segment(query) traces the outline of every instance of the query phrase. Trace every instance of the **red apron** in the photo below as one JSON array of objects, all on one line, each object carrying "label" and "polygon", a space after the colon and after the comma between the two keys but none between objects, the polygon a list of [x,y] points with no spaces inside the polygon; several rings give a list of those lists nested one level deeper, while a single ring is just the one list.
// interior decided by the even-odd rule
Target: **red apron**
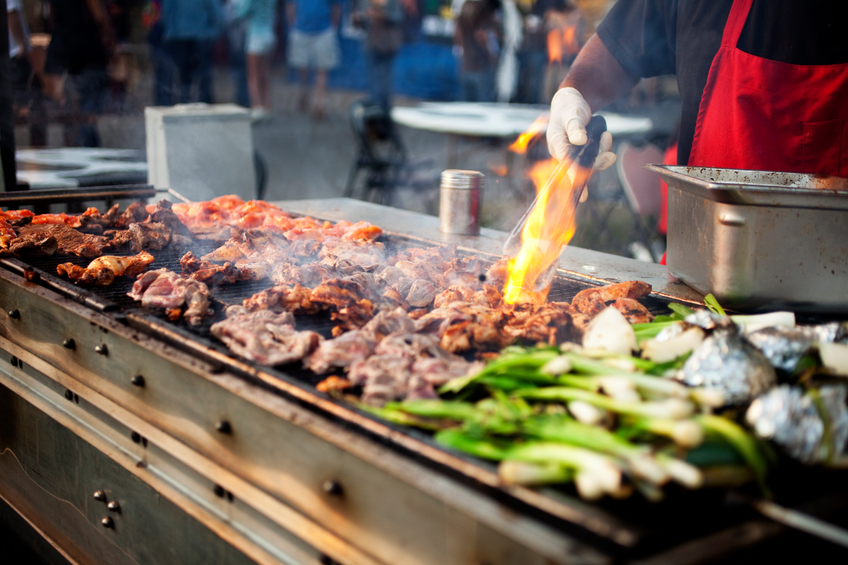
[{"label": "red apron", "polygon": [[848,64],[828,65],[795,65],[766,59],[738,50],[737,44],[747,19],[753,0],[734,0],[723,34],[721,45],[711,65],[705,89],[701,99],[688,165],[711,167],[825,174],[848,177]]},{"label": "red apron", "polygon": [[[693,142],[688,164],[695,166],[825,174],[848,177],[848,64],[828,65],[796,65],[764,59],[741,51],[736,47],[750,10],[753,0],[734,0],[724,31],[720,48],[712,63],[700,105]],[[797,33],[815,33],[808,29]]]}]

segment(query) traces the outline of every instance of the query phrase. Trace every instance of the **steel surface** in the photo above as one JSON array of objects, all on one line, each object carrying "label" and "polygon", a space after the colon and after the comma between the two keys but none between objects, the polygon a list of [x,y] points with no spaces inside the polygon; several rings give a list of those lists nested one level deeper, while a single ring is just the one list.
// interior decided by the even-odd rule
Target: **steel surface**
[{"label": "steel surface", "polygon": [[[724,306],[738,310],[786,310],[827,314],[848,313],[848,191],[813,188],[826,181],[802,175],[678,167],[649,166],[665,177],[669,185],[668,204],[668,267],[673,275],[702,293],[712,292]],[[848,183],[845,178],[829,181],[829,186],[842,186]]]},{"label": "steel surface", "polygon": [[[296,522],[263,507],[262,499],[287,505],[309,522],[342,541],[346,551],[365,551],[380,562],[445,563],[455,554],[490,563],[564,561],[603,562],[603,556],[570,537],[448,477],[294,403],[248,383],[200,359],[177,351],[104,315],[99,314],[7,272],[0,272],[0,305],[15,305],[21,316],[16,320],[0,314],[0,332],[4,344],[28,366],[40,363],[44,375],[82,397],[96,397],[99,410],[109,404],[137,422],[126,426],[150,440],[146,451],[165,448],[167,437],[176,441],[171,458],[224,488],[267,518],[341,562],[357,562],[308,528],[296,528]],[[577,504],[571,512],[577,518],[609,529],[612,523],[596,512],[582,511]],[[345,496],[338,498],[326,492],[321,485],[329,479],[342,483]],[[214,430],[221,419],[231,423],[232,434],[224,435]],[[308,391],[293,386],[291,390],[304,403]],[[72,351],[61,344],[71,335],[77,344]],[[209,463],[191,465],[192,452]],[[131,383],[139,373],[145,378],[143,388]],[[415,441],[394,430],[385,430],[393,436]],[[97,354],[94,347],[106,345],[107,355]],[[369,426],[382,426],[368,419]]]}]

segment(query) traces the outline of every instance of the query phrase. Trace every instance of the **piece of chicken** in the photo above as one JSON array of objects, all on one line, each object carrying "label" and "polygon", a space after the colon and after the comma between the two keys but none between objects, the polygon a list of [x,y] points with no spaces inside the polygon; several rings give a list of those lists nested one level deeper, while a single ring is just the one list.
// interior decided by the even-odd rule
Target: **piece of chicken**
[{"label": "piece of chicken", "polygon": [[101,286],[107,286],[113,283],[118,276],[124,276],[133,277],[142,272],[154,259],[153,255],[145,251],[131,257],[109,256],[102,256],[95,259],[85,268],[69,263],[58,264],[57,270],[58,274],[67,276],[78,284]]}]

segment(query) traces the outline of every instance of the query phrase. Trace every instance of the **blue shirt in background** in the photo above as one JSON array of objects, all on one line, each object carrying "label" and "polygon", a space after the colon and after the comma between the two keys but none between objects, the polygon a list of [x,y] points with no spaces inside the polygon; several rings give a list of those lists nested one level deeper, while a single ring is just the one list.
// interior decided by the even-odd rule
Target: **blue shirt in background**
[{"label": "blue shirt in background", "polygon": [[333,4],[339,4],[340,0],[294,0],[295,8],[295,21],[294,28],[301,32],[313,34],[322,32],[330,28],[332,24],[331,18],[332,8]]},{"label": "blue shirt in background", "polygon": [[202,40],[215,39],[223,30],[223,17],[219,0],[162,0],[161,18],[165,40]]}]

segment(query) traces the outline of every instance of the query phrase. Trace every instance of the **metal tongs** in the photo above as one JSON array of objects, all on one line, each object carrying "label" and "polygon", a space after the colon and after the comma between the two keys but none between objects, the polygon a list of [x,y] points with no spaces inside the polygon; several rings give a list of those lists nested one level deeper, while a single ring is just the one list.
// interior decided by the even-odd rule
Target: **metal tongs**
[{"label": "metal tongs", "polygon": [[[571,146],[567,157],[558,164],[551,174],[531,205],[519,221],[508,237],[503,248],[503,254],[515,258],[522,248],[522,233],[529,217],[540,200],[550,202],[548,195],[550,191],[562,189],[562,181],[567,177],[570,181],[571,194],[568,199],[564,199],[559,211],[554,217],[559,217],[558,226],[551,233],[560,234],[572,224],[577,206],[593,171],[594,162],[598,154],[601,135],[607,130],[606,122],[603,116],[594,115],[587,126],[587,143],[582,146]],[[550,285],[555,274],[558,261],[554,260],[551,264],[535,281],[535,291],[540,292]],[[547,247],[556,243],[551,241],[541,241],[536,244]],[[556,253],[557,259],[565,246],[560,244],[560,248]]]}]

